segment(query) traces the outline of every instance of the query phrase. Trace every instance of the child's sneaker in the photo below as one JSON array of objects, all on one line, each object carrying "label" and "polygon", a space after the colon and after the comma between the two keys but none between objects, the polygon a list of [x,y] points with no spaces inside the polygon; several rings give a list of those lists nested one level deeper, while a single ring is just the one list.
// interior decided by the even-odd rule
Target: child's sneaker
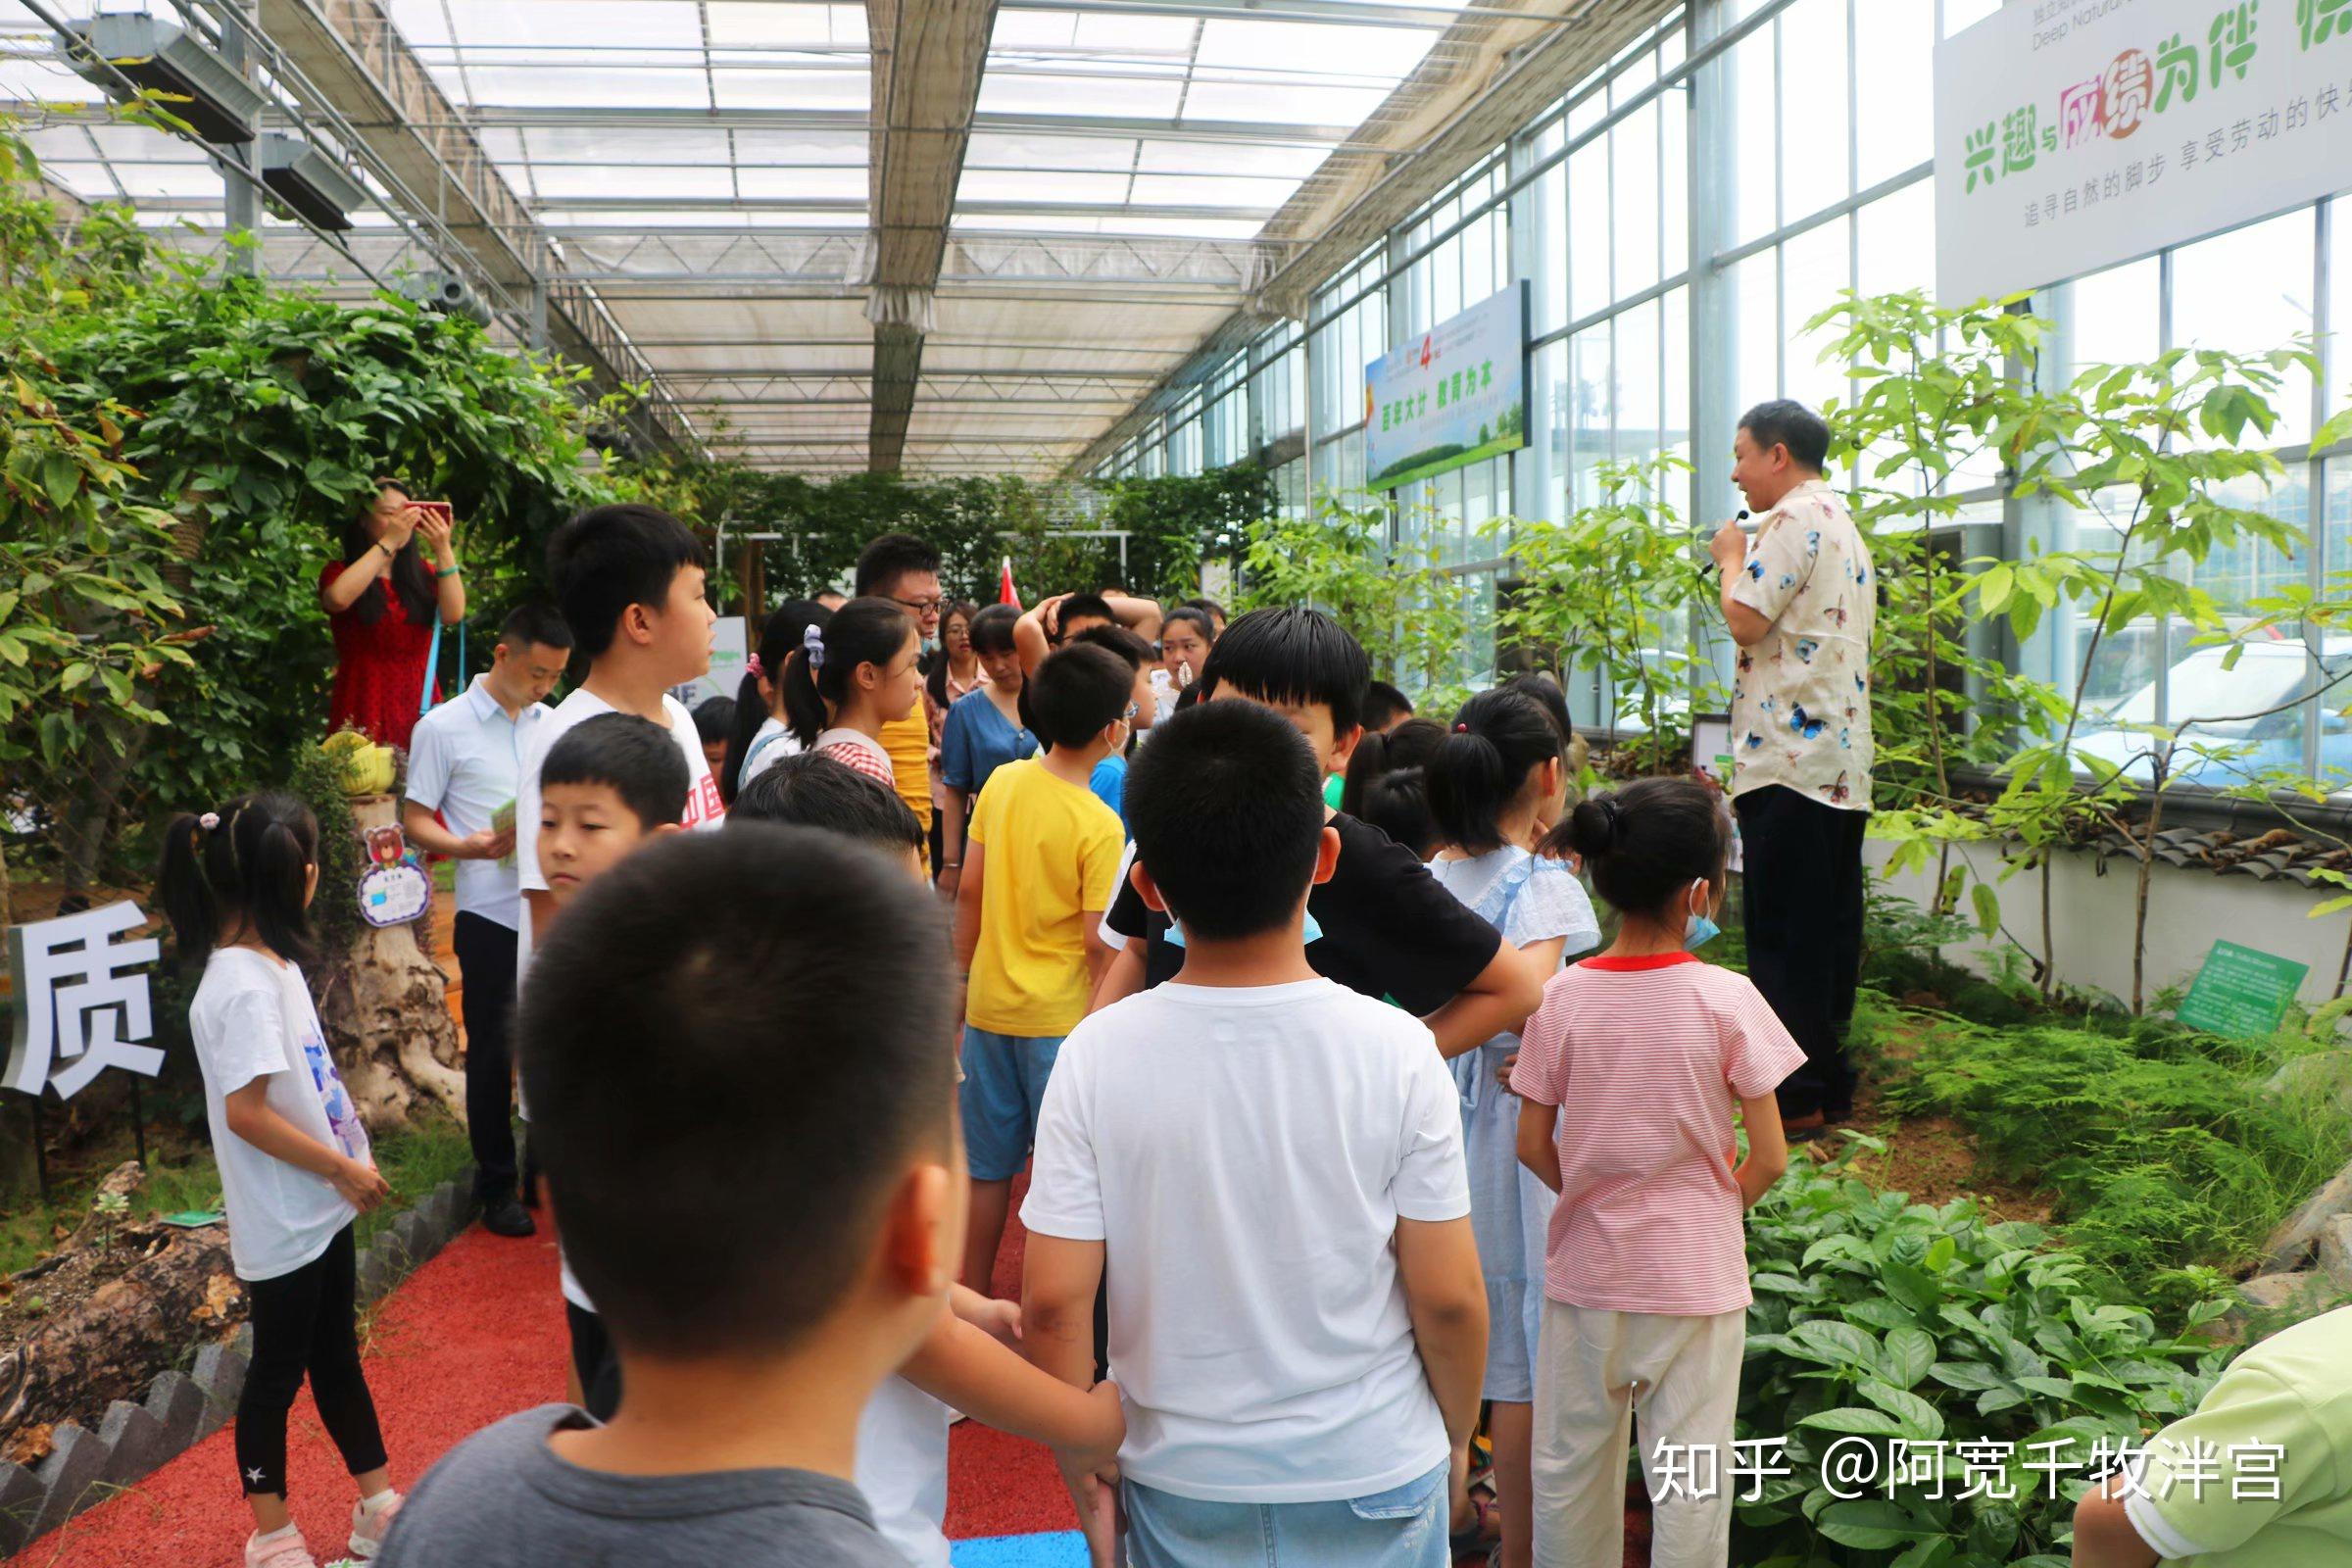
[{"label": "child's sneaker", "polygon": [[397,1516],[404,1500],[400,1494],[387,1491],[378,1501],[355,1503],[349,1548],[353,1557],[363,1563],[372,1561],[380,1552],[384,1539]]},{"label": "child's sneaker", "polygon": [[298,1527],[290,1525],[267,1536],[257,1533],[248,1539],[244,1551],[245,1568],[318,1568]]}]

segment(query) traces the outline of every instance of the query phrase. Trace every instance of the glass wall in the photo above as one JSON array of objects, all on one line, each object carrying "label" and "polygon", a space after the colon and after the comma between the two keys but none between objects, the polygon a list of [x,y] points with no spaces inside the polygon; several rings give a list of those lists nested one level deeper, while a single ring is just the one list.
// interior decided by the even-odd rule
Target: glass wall
[{"label": "glass wall", "polygon": [[[1402,543],[1424,538],[1491,603],[1511,572],[1507,531],[1488,528],[1496,517],[1560,517],[1598,499],[1597,467],[1672,453],[1694,470],[1662,498],[1694,529],[1736,510],[1727,451],[1739,411],[1769,396],[1842,401],[1850,389],[1820,358],[1832,332],[1807,325],[1849,288],[1872,294],[1934,284],[1932,70],[1934,42],[1991,15],[2000,0],[1692,0],[1544,112],[1314,294],[1305,322],[1285,322],[1194,378],[1196,389],[1102,467],[1104,472],[1178,471],[1253,455],[1271,464],[1285,509],[1362,483],[1361,378],[1366,362],[1502,288],[1527,281],[1530,309],[1529,447],[1396,493],[1392,524]],[[2051,373],[2153,357],[2173,345],[2265,351],[2309,333],[2327,360],[2318,381],[2298,367],[2278,395],[2283,478],[2241,499],[2311,534],[2308,549],[2218,549],[2186,573],[2235,624],[2258,594],[2352,569],[2352,453],[2308,451],[2310,433],[2343,404],[2352,363],[2327,335],[2352,319],[2352,265],[2332,266],[2352,219],[2347,196],[2041,291],[2033,307],[2055,325]],[[2083,674],[2106,726],[2198,720],[2214,739],[2250,746],[2255,764],[2294,761],[2352,780],[2352,726],[2316,688],[2352,668],[2352,639],[2301,639],[2291,628],[2228,668],[2184,627],[2145,620],[2099,640],[2062,613],[2010,657],[2069,687]],[[2015,551],[2099,545],[2129,528],[2129,503],[2061,517],[2004,495],[1995,471],[1957,474],[1969,537],[1945,542],[1962,557],[2005,537]],[[1611,695],[1596,688],[1571,694],[1581,723],[1602,722]],[[1466,656],[1492,663],[1491,639]]]}]

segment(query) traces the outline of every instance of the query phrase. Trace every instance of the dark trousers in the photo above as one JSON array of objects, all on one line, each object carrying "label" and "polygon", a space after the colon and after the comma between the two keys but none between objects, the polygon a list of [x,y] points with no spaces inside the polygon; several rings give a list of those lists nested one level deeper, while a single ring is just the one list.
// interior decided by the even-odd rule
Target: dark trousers
[{"label": "dark trousers", "polygon": [[284,1495],[286,1489],[286,1430],[289,1411],[307,1374],[319,1416],[353,1476],[385,1466],[386,1457],[376,1412],[363,1372],[356,1331],[356,1256],[353,1229],[347,1225],[318,1258],[288,1274],[245,1285],[254,1334],[252,1354],[235,1416],[234,1451],[244,1493]]},{"label": "dark trousers", "polygon": [[516,1153],[513,1130],[513,1060],[510,1028],[514,1009],[517,933],[478,914],[460,910],[453,925],[453,947],[462,971],[461,1004],[467,1040],[465,1067],[468,1131],[475,1166],[474,1191],[477,1200],[488,1203],[512,1195],[517,1186]]},{"label": "dark trousers", "polygon": [[583,1391],[583,1409],[600,1422],[610,1421],[619,1406],[621,1371],[616,1351],[598,1312],[587,1311],[566,1298],[564,1304],[572,1365]]},{"label": "dark trousers", "polygon": [[1766,786],[1736,798],[1743,850],[1743,914],[1749,976],[1807,1056],[1806,1065],[1780,1085],[1777,1096],[1784,1118],[1818,1112],[1836,1121],[1851,1114],[1854,1081],[1843,1044],[1852,1015],[1861,955],[1864,906],[1862,850],[1868,814],[1817,803],[1787,787]]}]

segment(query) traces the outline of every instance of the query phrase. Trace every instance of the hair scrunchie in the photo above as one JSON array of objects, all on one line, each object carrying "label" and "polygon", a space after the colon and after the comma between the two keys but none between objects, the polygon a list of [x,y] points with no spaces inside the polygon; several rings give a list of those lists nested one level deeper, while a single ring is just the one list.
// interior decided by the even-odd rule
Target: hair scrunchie
[{"label": "hair scrunchie", "polygon": [[764,669],[759,655],[755,650],[749,657],[746,667],[748,674],[757,680],[764,677]]},{"label": "hair scrunchie", "polygon": [[821,629],[813,624],[806,627],[802,646],[804,654],[811,669],[821,669],[824,663],[825,646]]},{"label": "hair scrunchie", "polygon": [[208,832],[218,829],[220,819],[218,813],[213,811],[205,811],[198,816],[199,825]]}]

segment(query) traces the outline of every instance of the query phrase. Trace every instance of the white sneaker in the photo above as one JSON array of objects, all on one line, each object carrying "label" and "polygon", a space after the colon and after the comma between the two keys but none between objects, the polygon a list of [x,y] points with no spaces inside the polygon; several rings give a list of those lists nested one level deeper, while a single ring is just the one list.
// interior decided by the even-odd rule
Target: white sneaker
[{"label": "white sneaker", "polygon": [[373,1560],[381,1550],[384,1539],[396,1518],[405,1499],[398,1493],[392,1493],[376,1508],[370,1509],[364,1503],[354,1503],[349,1548],[353,1557],[364,1563]]},{"label": "white sneaker", "polygon": [[290,1526],[266,1538],[258,1532],[248,1539],[244,1551],[245,1568],[318,1568],[299,1529]]}]

